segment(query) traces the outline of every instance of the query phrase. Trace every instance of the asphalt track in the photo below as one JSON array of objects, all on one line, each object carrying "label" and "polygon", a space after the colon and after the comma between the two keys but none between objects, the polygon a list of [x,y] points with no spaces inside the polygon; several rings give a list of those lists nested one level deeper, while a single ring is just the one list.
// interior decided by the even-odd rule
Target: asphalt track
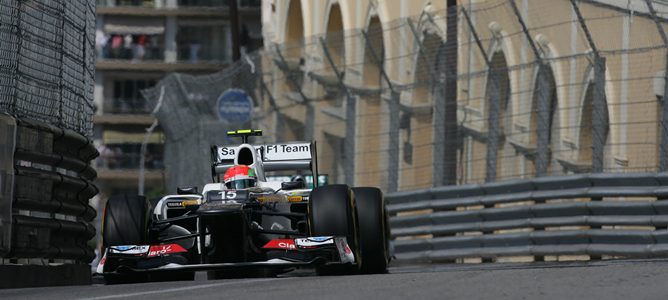
[{"label": "asphalt track", "polygon": [[34,288],[0,290],[0,299],[140,299],[144,300],[189,299],[390,299],[599,299],[668,299],[668,259],[656,260],[631,260],[559,263],[513,264],[490,264],[393,266],[389,274],[345,276],[328,276],[318,277],[308,270],[300,270],[275,278],[232,279],[206,281],[204,274],[198,273],[195,281],[181,282],[161,282],[105,286],[100,283],[89,286]]}]

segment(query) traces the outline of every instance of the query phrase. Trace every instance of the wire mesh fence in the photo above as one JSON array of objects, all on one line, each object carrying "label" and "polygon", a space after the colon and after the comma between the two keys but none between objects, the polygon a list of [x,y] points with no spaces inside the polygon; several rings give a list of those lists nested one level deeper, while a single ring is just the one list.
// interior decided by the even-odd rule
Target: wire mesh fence
[{"label": "wire mesh fence", "polygon": [[[264,129],[266,141],[317,140],[320,171],[328,174],[331,182],[378,186],[389,192],[432,187],[447,184],[463,184],[588,172],[654,172],[668,169],[668,111],[663,99],[668,40],[665,36],[667,5],[660,1],[635,1],[624,7],[602,1],[532,1],[490,0],[473,3],[465,0],[462,6],[384,22],[372,15],[365,28],[343,30],[343,25],[329,18],[326,34],[297,39],[289,27],[283,45],[266,42],[263,50],[250,54],[220,73],[204,76],[171,75],[145,94],[155,106],[161,86],[166,88],[164,103],[157,116],[165,129],[167,140],[165,159],[171,186],[191,184],[200,185],[210,179],[208,145],[228,142],[222,132],[250,125]],[[229,88],[242,88],[255,100],[251,124],[228,123],[216,116],[216,105],[219,95]],[[196,151],[196,165],[189,160]]]},{"label": "wire mesh fence", "polygon": [[77,0],[71,1],[49,0],[22,1],[16,0],[1,0],[0,5],[0,110],[19,118],[31,119],[46,122],[62,128],[71,129],[88,136],[92,135],[92,116],[94,112],[93,97],[93,84],[95,69],[95,0]]}]

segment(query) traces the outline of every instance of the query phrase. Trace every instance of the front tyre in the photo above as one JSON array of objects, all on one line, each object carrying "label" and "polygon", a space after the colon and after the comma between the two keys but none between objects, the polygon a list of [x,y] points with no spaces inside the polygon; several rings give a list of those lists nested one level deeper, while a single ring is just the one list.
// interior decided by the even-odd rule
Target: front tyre
[{"label": "front tyre", "polygon": [[370,187],[358,187],[352,189],[355,196],[359,221],[359,225],[360,245],[362,249],[362,273],[371,274],[386,273],[389,262],[389,225],[387,222],[387,213],[382,192],[378,188]]},{"label": "front tyre", "polygon": [[149,215],[148,208],[148,203],[145,198],[141,196],[118,195],[112,196],[107,200],[103,216],[103,247],[123,245],[140,245],[148,243],[147,242]]},{"label": "front tyre", "polygon": [[330,185],[316,188],[311,193],[308,205],[308,217],[310,232],[310,236],[345,236],[348,243],[355,256],[355,265],[340,265],[320,266],[316,268],[316,272],[320,275],[328,275],[351,274],[358,273],[362,265],[362,259],[359,241],[358,221],[355,201],[350,188],[346,185]]},{"label": "front tyre", "polygon": [[[107,201],[103,215],[102,236],[104,249],[110,246],[129,245],[142,245],[147,243],[149,214],[148,203],[144,197],[135,195],[116,195],[110,197]],[[103,276],[107,284],[113,284],[143,282],[147,281],[148,277],[144,274],[108,274]],[[114,262],[108,260],[107,265],[113,268]]]}]

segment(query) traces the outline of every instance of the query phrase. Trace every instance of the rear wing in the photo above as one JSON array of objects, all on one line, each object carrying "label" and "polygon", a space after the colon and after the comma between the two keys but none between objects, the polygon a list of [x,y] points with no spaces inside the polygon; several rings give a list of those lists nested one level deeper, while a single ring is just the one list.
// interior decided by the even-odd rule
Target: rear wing
[{"label": "rear wing", "polygon": [[256,154],[254,156],[257,161],[252,162],[256,168],[261,168],[261,174],[265,171],[282,171],[305,170],[310,170],[315,177],[318,178],[317,157],[316,142],[296,142],[253,145],[225,146],[215,145],[211,147],[212,169],[212,177],[215,179],[217,175],[223,174],[229,168],[233,166],[240,149],[246,147],[254,147]]}]

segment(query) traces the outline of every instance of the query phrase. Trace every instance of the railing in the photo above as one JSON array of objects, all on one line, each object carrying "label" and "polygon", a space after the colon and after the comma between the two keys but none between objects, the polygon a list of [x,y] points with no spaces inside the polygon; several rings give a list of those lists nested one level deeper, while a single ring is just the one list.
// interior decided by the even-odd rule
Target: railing
[{"label": "railing", "polygon": [[[126,6],[149,7],[156,7],[156,0],[97,0],[96,3],[97,7],[111,7]],[[179,7],[228,7],[229,0],[179,0],[177,3]],[[261,0],[238,0],[238,7],[261,7]]]},{"label": "railing", "polygon": [[98,46],[98,59],[111,59],[120,60],[143,61],[147,61],[164,60],[164,55],[165,49],[161,46],[141,46],[137,44],[133,44],[129,47],[119,46],[121,47],[111,47],[113,37],[106,42],[108,43],[104,46]]},{"label": "railing", "polygon": [[[96,216],[95,210],[89,205],[89,200],[99,192],[92,181],[97,175],[89,162],[99,154],[89,140],[76,132],[37,122],[25,120],[18,120],[3,114],[1,129],[5,140],[2,147],[2,194],[0,198],[0,256],[0,267],[6,267],[3,272],[10,270],[16,273],[18,278],[33,278],[20,281],[8,279],[0,283],[0,287],[14,287],[53,284],[82,284],[90,282],[90,264],[96,254],[88,243],[95,233],[95,228],[90,224]],[[34,277],[36,273],[49,275]]]},{"label": "railing", "polygon": [[151,108],[149,108],[147,101],[143,98],[128,99],[124,98],[112,98],[114,99],[109,99],[112,105],[106,113],[119,114],[147,114],[151,112]]},{"label": "railing", "polygon": [[[122,153],[120,154],[114,154],[111,156],[101,156],[96,159],[96,167],[100,169],[115,170],[135,170],[139,169],[140,161],[140,153]],[[164,169],[164,162],[162,157],[162,153],[154,153],[148,152],[145,162],[145,168],[149,170],[160,170]]]},{"label": "railing", "polygon": [[626,257],[655,257],[668,256],[668,200],[668,173],[622,173],[618,174],[600,174],[551,177],[473,185],[442,187],[416,191],[399,192],[387,195],[395,250],[398,259],[424,261],[451,261],[456,259],[473,258],[491,259],[514,256],[534,256],[539,259],[544,256],[575,255]]},{"label": "railing", "polygon": [[184,62],[195,63],[199,63],[209,61],[227,61],[225,50],[224,48],[214,48],[208,47],[198,44],[186,44],[178,46],[178,60]]}]

